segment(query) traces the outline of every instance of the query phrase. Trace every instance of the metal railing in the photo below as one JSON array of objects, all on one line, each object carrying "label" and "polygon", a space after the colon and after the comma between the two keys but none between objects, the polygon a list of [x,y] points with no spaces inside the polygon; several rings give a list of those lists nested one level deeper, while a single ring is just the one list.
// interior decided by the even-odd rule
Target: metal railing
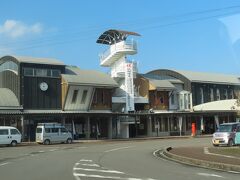
[{"label": "metal railing", "polygon": [[137,51],[137,45],[136,41],[132,40],[127,40],[129,41],[123,41],[123,43],[118,43],[113,45],[112,44],[110,48],[106,50],[101,54],[99,55],[100,59],[100,62],[104,61],[108,56],[114,53],[116,53],[120,51],[124,52],[125,51]]}]

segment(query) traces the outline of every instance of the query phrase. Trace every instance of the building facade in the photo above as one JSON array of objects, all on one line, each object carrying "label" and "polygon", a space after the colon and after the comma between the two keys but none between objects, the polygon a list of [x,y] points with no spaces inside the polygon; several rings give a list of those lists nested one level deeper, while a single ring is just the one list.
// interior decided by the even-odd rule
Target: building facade
[{"label": "building facade", "polygon": [[135,40],[128,40],[128,36],[141,36],[134,32],[115,30],[109,30],[101,34],[96,43],[107,45],[108,49],[100,56],[100,65],[111,69],[110,75],[92,70],[83,70],[75,66],[69,66],[60,61],[52,59],[10,56],[0,57],[0,126],[8,125],[17,127],[22,133],[25,141],[35,141],[35,130],[38,123],[47,122],[56,122],[64,124],[72,133],[76,139],[81,138],[85,139],[98,138],[128,138],[154,136],[191,135],[191,129],[193,122],[197,129],[197,134],[210,134],[214,132],[220,123],[236,121],[239,108],[235,101],[239,97],[240,81],[238,76],[219,74],[161,69],[157,69],[144,74],[138,73],[136,62],[128,59],[129,55],[137,54],[137,45]]}]

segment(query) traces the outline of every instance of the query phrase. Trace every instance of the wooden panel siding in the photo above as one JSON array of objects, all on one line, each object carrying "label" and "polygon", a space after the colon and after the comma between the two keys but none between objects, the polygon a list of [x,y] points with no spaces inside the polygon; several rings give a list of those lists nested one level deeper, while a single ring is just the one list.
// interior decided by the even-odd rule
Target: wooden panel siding
[{"label": "wooden panel siding", "polygon": [[112,101],[112,89],[108,89],[96,88],[95,91],[92,102],[91,109],[94,110],[109,110],[113,107],[111,107]]},{"label": "wooden panel siding", "polygon": [[[24,106],[25,109],[61,109],[61,80],[60,78],[56,78],[36,77],[24,77],[24,84],[23,88]],[[45,82],[49,85],[47,91],[42,91],[39,86],[41,82]]]}]

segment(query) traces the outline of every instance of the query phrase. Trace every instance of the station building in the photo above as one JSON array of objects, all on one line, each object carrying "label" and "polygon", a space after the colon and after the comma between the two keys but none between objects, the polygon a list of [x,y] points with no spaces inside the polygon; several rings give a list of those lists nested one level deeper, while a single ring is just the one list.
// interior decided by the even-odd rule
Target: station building
[{"label": "station building", "polygon": [[48,122],[56,122],[64,124],[73,134],[75,138],[89,139],[94,138],[127,138],[153,136],[190,135],[192,123],[196,123],[197,134],[210,134],[214,132],[220,123],[236,121],[239,109],[237,98],[239,94],[240,80],[238,76],[230,75],[163,69],[157,69],[144,74],[138,72],[137,63],[127,57],[137,54],[137,43],[132,39],[128,41],[128,36],[141,36],[137,33],[118,30],[108,30],[99,36],[97,43],[108,46],[107,50],[100,55],[100,65],[110,68],[110,74],[92,70],[83,70],[75,66],[66,65],[62,62],[54,59],[8,56],[0,57],[0,126],[8,125],[17,127],[22,133],[25,141],[34,141],[37,123]]}]

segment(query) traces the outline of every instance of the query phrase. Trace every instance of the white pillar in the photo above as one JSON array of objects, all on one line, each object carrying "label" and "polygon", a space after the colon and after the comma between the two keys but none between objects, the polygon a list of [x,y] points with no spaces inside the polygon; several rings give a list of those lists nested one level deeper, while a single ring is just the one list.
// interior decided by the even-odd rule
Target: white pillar
[{"label": "white pillar", "polygon": [[22,115],[20,119],[21,121],[21,133],[23,137],[22,138],[24,139],[25,132],[24,131],[24,117]]},{"label": "white pillar", "polygon": [[[215,115],[214,117],[215,123],[217,127],[218,130],[219,128],[219,119],[218,115]],[[215,126],[214,129],[215,131]]]}]

